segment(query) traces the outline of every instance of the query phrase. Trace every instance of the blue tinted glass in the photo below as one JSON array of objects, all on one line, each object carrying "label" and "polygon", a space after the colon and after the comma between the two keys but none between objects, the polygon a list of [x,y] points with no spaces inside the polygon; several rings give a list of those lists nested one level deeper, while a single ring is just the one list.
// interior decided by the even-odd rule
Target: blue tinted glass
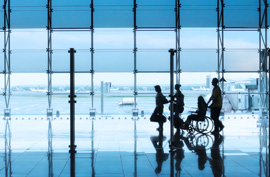
[{"label": "blue tinted glass", "polygon": [[104,28],[125,27],[132,27],[134,26],[133,21],[133,15],[132,6],[99,6],[95,8],[94,17],[94,27],[100,28]]}]

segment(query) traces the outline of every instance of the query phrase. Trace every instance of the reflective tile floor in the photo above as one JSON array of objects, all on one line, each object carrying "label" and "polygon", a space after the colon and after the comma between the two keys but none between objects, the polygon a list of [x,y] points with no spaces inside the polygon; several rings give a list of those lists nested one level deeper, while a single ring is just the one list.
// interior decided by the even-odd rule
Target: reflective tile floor
[{"label": "reflective tile floor", "polygon": [[34,177],[61,176],[65,177],[72,176],[71,171],[75,172],[73,176],[84,177],[94,176],[99,177],[120,177],[183,176],[192,176],[196,177],[203,176],[209,177],[213,176],[217,177],[222,176],[230,177],[269,176],[269,128],[268,119],[261,118],[257,115],[251,115],[247,114],[239,115],[230,114],[222,118],[223,123],[225,127],[223,131],[216,135],[199,133],[197,132],[191,133],[184,131],[174,135],[175,149],[170,152],[170,121],[165,122],[163,133],[156,131],[157,123],[150,122],[148,117],[136,119],[126,116],[104,116],[93,119],[86,116],[80,116],[76,117],[76,137],[77,153],[73,155],[69,155],[69,121],[68,116],[49,120],[45,117],[39,116],[15,116],[8,120],[0,120],[0,149],[1,153],[0,168],[0,176],[9,176],[20,177],[25,176]]}]

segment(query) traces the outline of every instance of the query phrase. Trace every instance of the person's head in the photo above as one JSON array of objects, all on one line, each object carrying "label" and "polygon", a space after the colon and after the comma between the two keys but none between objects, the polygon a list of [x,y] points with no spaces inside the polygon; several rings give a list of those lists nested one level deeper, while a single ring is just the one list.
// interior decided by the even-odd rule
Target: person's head
[{"label": "person's head", "polygon": [[201,96],[199,96],[198,99],[198,103],[205,101],[203,97]]},{"label": "person's head", "polygon": [[154,87],[156,92],[161,92],[161,89],[159,85],[157,85]]},{"label": "person's head", "polygon": [[218,82],[219,82],[217,78],[213,78],[212,80],[212,84],[213,86],[217,86]]},{"label": "person's head", "polygon": [[176,90],[179,90],[181,86],[180,84],[176,84],[175,87]]}]

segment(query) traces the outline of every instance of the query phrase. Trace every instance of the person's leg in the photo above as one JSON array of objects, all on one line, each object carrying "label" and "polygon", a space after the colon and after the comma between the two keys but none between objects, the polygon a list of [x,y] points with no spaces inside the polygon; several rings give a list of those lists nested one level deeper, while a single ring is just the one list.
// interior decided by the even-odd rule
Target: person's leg
[{"label": "person's leg", "polygon": [[219,119],[221,108],[217,108],[217,113],[218,117],[217,120],[217,124],[219,128],[219,132],[220,131],[224,128],[224,126],[220,120]]},{"label": "person's leg", "polygon": [[159,117],[159,123],[158,121],[159,125],[159,126],[157,130],[162,131],[163,129],[163,118],[162,117],[163,113],[162,115],[163,111],[163,106],[161,107],[157,107],[157,110],[156,110]]},{"label": "person's leg", "polygon": [[211,118],[213,119],[215,128],[214,129],[214,130],[216,133],[219,129],[218,119],[219,115],[218,111],[216,107],[211,107]]}]

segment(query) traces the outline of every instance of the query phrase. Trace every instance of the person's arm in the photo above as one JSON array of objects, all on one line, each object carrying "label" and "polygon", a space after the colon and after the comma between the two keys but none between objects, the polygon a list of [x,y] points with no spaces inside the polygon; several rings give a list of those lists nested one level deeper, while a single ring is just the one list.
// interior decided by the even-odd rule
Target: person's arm
[{"label": "person's arm", "polygon": [[212,99],[213,95],[213,92],[207,103],[207,106],[209,104]]}]

